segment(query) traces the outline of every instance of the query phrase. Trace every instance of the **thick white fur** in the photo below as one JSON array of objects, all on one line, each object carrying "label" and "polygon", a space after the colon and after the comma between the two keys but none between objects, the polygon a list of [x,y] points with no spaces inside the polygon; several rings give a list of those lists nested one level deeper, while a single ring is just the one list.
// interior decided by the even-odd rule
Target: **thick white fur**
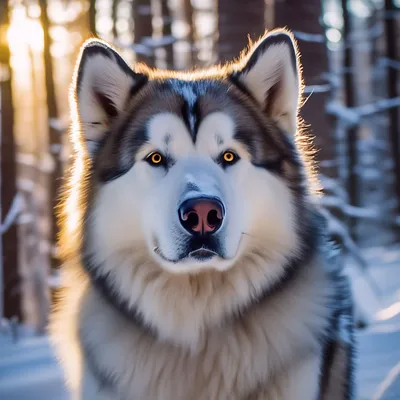
[{"label": "thick white fur", "polygon": [[[284,260],[295,254],[298,247],[298,241],[293,224],[294,217],[291,193],[282,180],[264,170],[255,168],[248,159],[249,155],[232,139],[233,131],[232,120],[223,113],[209,115],[200,126],[196,144],[184,138],[189,136],[183,124],[175,115],[156,115],[150,125],[150,135],[157,142],[162,136],[161,132],[174,132],[168,146],[160,149],[168,153],[185,155],[182,161],[178,161],[167,177],[162,170],[153,168],[139,159],[130,171],[118,179],[102,187],[95,200],[89,235],[91,239],[90,248],[102,272],[110,274],[122,296],[138,306],[146,322],[158,329],[163,338],[179,343],[183,342],[195,348],[201,336],[200,327],[218,323],[228,309],[235,309],[236,305],[248,303],[253,296],[268,284],[272,284],[282,277]],[[176,215],[175,195],[180,181],[187,179],[187,163],[193,163],[196,157],[201,157],[199,162],[215,168],[215,174],[221,174],[218,184],[224,187],[227,194],[226,200],[232,204],[231,214],[233,221],[228,227],[225,244],[231,251],[229,261],[213,260],[203,263],[164,263],[156,256],[152,239],[155,233],[159,239],[162,252],[172,258],[177,249],[169,228],[169,219]],[[144,291],[137,279],[132,264],[145,265],[154,261],[167,271],[174,273],[183,273],[182,286],[188,278],[187,274],[213,269],[222,271],[242,263],[249,263],[247,267],[237,267],[232,273],[232,294],[215,302],[206,297],[197,299],[188,305],[176,298],[176,304],[172,305],[171,301],[161,301],[155,295],[159,282],[155,281],[155,288],[150,281]],[[241,161],[224,173],[216,166],[211,157],[218,153],[218,143],[214,136],[223,131],[224,145],[237,151],[243,157]],[[163,287],[163,296],[173,297],[178,289],[172,282],[170,286]],[[258,265],[257,257],[268,259],[268,272]],[[193,308],[190,319],[182,318],[188,306]],[[255,249],[261,255],[246,259],[246,255]],[[177,320],[181,326],[176,330]],[[210,138],[206,146],[206,137]]]},{"label": "thick white fur", "polygon": [[[99,263],[103,262],[118,249],[127,249],[134,243],[138,246],[145,245],[151,255],[155,256],[153,238],[155,234],[158,238],[162,252],[169,259],[175,259],[178,245],[172,239],[170,218],[176,216],[176,198],[180,185],[192,179],[187,167],[198,159],[199,169],[207,165],[226,196],[224,200],[231,206],[230,214],[236,216],[228,221],[229,229],[226,239],[230,262],[213,260],[211,264],[164,263],[158,257],[157,260],[168,270],[174,272],[215,268],[221,270],[226,269],[233,265],[242,253],[239,242],[243,244],[248,241],[250,235],[261,240],[266,249],[273,249],[276,254],[290,256],[297,247],[297,239],[293,225],[293,214],[290,191],[280,179],[264,170],[254,168],[249,160],[249,156],[241,145],[233,140],[234,122],[227,114],[219,112],[207,116],[199,127],[197,142],[193,143],[184,124],[175,114],[159,114],[154,116],[149,125],[150,143],[139,152],[135,166],[125,175],[101,188],[96,198],[94,216],[90,235],[93,239],[93,250]],[[145,156],[155,150],[172,155],[178,160],[166,177],[164,170],[151,167],[143,160]],[[235,150],[241,157],[241,161],[223,173],[213,160],[224,149]],[[224,139],[224,148],[218,144],[217,135]],[[167,145],[163,139],[168,135],[172,136]],[[262,209],[264,218],[259,218],[259,214]]]},{"label": "thick white fur", "polygon": [[[63,334],[64,342],[59,347],[76,399],[97,399],[99,394],[105,399],[208,399],[275,399],[280,400],[307,399],[318,390],[320,343],[313,333],[326,326],[327,309],[326,302],[331,293],[323,269],[318,266],[319,260],[314,260],[288,288],[270,298],[267,303],[246,314],[242,319],[227,325],[216,326],[198,340],[195,347],[190,347],[182,342],[178,345],[151,337],[121,316],[88,285],[81,293],[71,290],[64,304],[66,308],[58,322],[57,329]],[[182,279],[163,273],[156,275],[155,267],[148,263],[137,277],[136,285],[151,293],[158,304],[167,303],[172,307],[180,303],[181,319],[175,320],[175,332],[187,329],[183,317],[195,319],[200,310],[193,309],[188,292],[190,285],[186,278]],[[118,377],[118,393],[110,392],[88,373],[78,376],[74,376],[80,367],[78,357],[74,360],[72,355],[80,353],[82,346],[91,349],[96,365],[101,368],[104,374]],[[207,288],[200,284],[198,298],[216,304],[224,297],[224,284],[213,281],[211,276]],[[79,325],[79,340],[65,334],[65,329],[70,329],[72,322]],[[232,278],[238,289],[247,290],[245,281]],[[157,317],[168,326],[168,315],[163,316],[161,312]],[[305,397],[293,397],[294,393],[301,394]],[[257,268],[263,269],[261,261]],[[177,292],[180,285],[182,290]]]}]

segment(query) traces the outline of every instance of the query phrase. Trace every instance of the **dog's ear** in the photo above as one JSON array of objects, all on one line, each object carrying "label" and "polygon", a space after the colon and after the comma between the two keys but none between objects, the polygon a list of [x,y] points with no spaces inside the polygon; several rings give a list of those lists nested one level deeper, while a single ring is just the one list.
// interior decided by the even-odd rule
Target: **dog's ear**
[{"label": "dog's ear", "polygon": [[146,75],[134,72],[117,52],[100,40],[89,40],[83,45],[80,58],[77,64],[74,95],[76,104],[77,118],[80,125],[80,130],[90,155],[93,153],[108,130],[111,122],[119,115],[134,92],[147,81]]},{"label": "dog's ear", "polygon": [[267,116],[275,121],[284,130],[292,134],[296,133],[297,117],[300,93],[302,86],[297,49],[291,34],[284,30],[277,30],[269,34],[265,34],[257,43],[250,46],[249,51],[234,66],[232,77],[239,84],[260,104]]}]

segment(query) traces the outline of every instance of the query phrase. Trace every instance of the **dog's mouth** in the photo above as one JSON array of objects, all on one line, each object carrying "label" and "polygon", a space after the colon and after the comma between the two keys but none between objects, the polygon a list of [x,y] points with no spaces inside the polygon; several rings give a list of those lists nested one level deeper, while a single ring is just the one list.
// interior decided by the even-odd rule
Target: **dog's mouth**
[{"label": "dog's mouth", "polygon": [[242,248],[242,238],[246,234],[242,233],[235,254],[232,256],[228,256],[223,252],[221,247],[218,242],[196,242],[194,243],[176,258],[168,258],[163,252],[156,239],[154,242],[153,251],[158,258],[160,260],[172,266],[174,271],[178,271],[181,264],[183,268],[182,271],[187,271],[188,265],[192,271],[196,269],[196,265],[200,268],[210,268],[220,270],[224,270],[228,268],[237,260],[241,253],[240,249]]},{"label": "dog's mouth", "polygon": [[204,247],[191,251],[186,255],[183,256],[176,259],[170,259],[163,254],[159,246],[154,248],[154,252],[161,258],[165,261],[175,264],[181,262],[192,260],[199,262],[204,262],[209,261],[214,258],[225,259],[215,251]]}]

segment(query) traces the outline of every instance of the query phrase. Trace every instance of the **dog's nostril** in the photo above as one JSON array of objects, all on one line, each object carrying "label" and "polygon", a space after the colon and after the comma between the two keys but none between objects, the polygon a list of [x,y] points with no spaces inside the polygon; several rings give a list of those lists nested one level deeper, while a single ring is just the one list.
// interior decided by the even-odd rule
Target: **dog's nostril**
[{"label": "dog's nostril", "polygon": [[222,222],[222,217],[220,212],[217,212],[219,211],[215,209],[210,211],[209,212],[207,216],[207,222],[210,227],[217,226]]},{"label": "dog's nostril", "polygon": [[186,226],[190,229],[195,229],[199,224],[199,218],[196,212],[195,211],[191,211],[187,214],[186,215],[186,220],[185,218]]},{"label": "dog's nostril", "polygon": [[187,231],[193,235],[210,235],[216,232],[222,224],[224,215],[224,209],[222,203],[218,199],[210,198],[196,198],[185,201],[179,208],[179,216],[181,224]]}]

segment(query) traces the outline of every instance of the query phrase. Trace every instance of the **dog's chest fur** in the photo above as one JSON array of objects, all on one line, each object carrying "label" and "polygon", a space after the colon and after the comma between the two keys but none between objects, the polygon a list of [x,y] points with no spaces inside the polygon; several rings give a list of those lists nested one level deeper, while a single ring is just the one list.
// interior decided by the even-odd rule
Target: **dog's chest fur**
[{"label": "dog's chest fur", "polygon": [[[200,341],[191,349],[160,341],[123,317],[96,292],[89,287],[82,300],[79,322],[79,338],[88,367],[104,389],[112,393],[111,398],[120,399],[239,399],[252,398],[252,394],[260,387],[265,388],[271,387],[285,376],[290,379],[290,368],[302,360],[315,355],[319,358],[321,335],[327,327],[329,287],[323,271],[312,264],[303,269],[300,276],[286,288],[264,300],[233,321],[227,322],[222,326],[211,328],[201,335]],[[317,377],[319,372],[316,368],[313,372]]]}]

